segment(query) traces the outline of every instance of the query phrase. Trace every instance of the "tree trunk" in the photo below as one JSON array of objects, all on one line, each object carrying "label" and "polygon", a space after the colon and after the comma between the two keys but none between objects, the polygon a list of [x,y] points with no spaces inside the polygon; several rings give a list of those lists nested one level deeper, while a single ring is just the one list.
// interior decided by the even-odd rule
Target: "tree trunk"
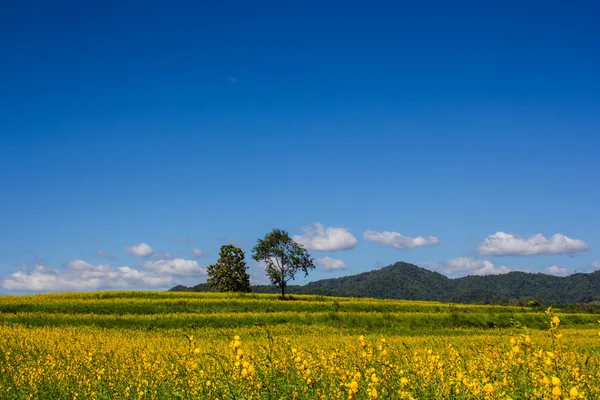
[{"label": "tree trunk", "polygon": [[282,277],[281,284],[281,299],[284,300],[285,300],[285,287],[286,283]]}]

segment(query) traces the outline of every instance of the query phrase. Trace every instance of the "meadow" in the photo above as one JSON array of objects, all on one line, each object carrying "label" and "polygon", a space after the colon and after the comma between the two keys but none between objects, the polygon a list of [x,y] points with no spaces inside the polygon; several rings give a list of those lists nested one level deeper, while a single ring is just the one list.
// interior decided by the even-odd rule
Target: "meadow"
[{"label": "meadow", "polygon": [[600,315],[590,312],[577,312],[575,308],[562,309],[454,304],[430,302],[364,299],[302,295],[292,295],[288,301],[280,301],[276,295],[166,292],[103,292],[0,297],[0,399],[413,399],[600,399]]}]

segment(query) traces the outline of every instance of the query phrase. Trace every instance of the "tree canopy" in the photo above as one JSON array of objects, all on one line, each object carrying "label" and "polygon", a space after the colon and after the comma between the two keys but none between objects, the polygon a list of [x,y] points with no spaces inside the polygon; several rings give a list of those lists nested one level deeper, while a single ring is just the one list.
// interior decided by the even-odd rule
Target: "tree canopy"
[{"label": "tree canopy", "polygon": [[210,287],[214,290],[224,292],[249,292],[251,291],[244,252],[239,248],[233,245],[230,244],[221,246],[218,262],[207,267],[208,278],[207,281]]},{"label": "tree canopy", "polygon": [[279,288],[281,292],[281,298],[285,300],[285,291],[288,281],[295,279],[296,272],[303,271],[307,277],[309,271],[315,268],[314,261],[306,249],[301,245],[293,241],[286,230],[274,229],[262,239],[259,239],[253,250],[253,260],[264,262],[266,266],[265,271],[271,282]]}]

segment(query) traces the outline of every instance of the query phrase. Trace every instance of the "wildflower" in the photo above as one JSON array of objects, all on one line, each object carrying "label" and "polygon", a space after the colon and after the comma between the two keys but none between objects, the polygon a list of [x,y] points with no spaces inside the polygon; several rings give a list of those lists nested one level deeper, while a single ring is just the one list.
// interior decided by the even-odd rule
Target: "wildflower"
[{"label": "wildflower", "polygon": [[572,387],[569,393],[570,397],[574,398],[578,396],[579,394],[577,387]]},{"label": "wildflower", "polygon": [[371,388],[370,393],[370,399],[372,400],[376,400],[378,397],[379,396],[377,390],[375,388]]}]

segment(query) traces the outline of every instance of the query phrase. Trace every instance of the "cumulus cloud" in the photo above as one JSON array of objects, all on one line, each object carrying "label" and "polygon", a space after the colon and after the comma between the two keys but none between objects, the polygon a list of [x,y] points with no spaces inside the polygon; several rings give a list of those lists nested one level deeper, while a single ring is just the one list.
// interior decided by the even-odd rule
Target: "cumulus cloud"
[{"label": "cumulus cloud", "polygon": [[347,267],[343,261],[338,259],[334,259],[330,257],[326,256],[326,257],[319,258],[316,260],[318,264],[324,266],[327,270],[342,269],[348,268]]},{"label": "cumulus cloud", "polygon": [[155,253],[154,252],[152,248],[147,244],[143,242],[136,245],[129,246],[124,249],[125,253],[133,255],[139,257],[146,257],[150,256]]},{"label": "cumulus cloud", "polygon": [[193,248],[193,255],[195,258],[199,258],[207,256],[207,253],[204,251],[198,248]]},{"label": "cumulus cloud", "polygon": [[251,271],[249,272],[250,284],[253,285],[267,285],[271,284],[271,282],[267,276],[263,273],[255,273]]},{"label": "cumulus cloud", "polygon": [[505,266],[496,267],[492,262],[485,260],[481,260],[465,257],[460,257],[447,260],[442,267],[443,272],[450,274],[475,275],[492,275],[505,274],[511,272],[513,270]]},{"label": "cumulus cloud", "polygon": [[363,238],[368,241],[376,242],[384,245],[393,247],[397,249],[410,248],[414,248],[424,246],[431,246],[439,244],[440,240],[436,237],[432,236],[425,238],[421,236],[413,238],[403,235],[397,232],[387,232],[389,231],[380,232],[372,230],[368,230],[363,234]]},{"label": "cumulus cloud", "polygon": [[600,261],[595,261],[591,263],[592,268],[593,268],[597,270],[600,270]]},{"label": "cumulus cloud", "polygon": [[545,274],[553,275],[558,276],[565,276],[569,275],[569,272],[567,268],[562,268],[556,265],[552,265],[552,266],[547,268],[542,272]]},{"label": "cumulus cloud", "polygon": [[66,267],[72,270],[84,270],[89,269],[93,266],[92,265],[82,260],[78,259],[65,263],[65,267]]},{"label": "cumulus cloud", "polygon": [[145,270],[160,274],[176,276],[194,276],[207,274],[204,268],[200,267],[197,261],[178,258],[168,260],[149,261],[136,265]]},{"label": "cumulus cloud", "polygon": [[552,254],[571,254],[589,250],[588,243],[578,239],[572,239],[561,234],[556,234],[549,238],[547,238],[541,234],[537,234],[529,237],[522,237],[515,235],[502,232],[498,232],[487,237],[479,247],[479,253],[483,255],[529,255]]},{"label": "cumulus cloud", "polygon": [[314,223],[312,227],[308,227],[302,228],[303,234],[301,235],[294,235],[293,240],[297,243],[304,246],[306,249],[316,251],[329,251],[346,250],[354,248],[357,243],[357,239],[352,235],[348,229],[339,227],[325,227],[320,223]]},{"label": "cumulus cloud", "polygon": [[112,289],[163,288],[172,286],[174,282],[173,276],[141,271],[126,266],[116,267],[106,264],[92,265],[82,260],[74,260],[65,264],[65,269],[59,270],[43,265],[37,265],[30,271],[19,271],[4,277],[1,282],[1,287],[6,290],[14,291],[39,292],[86,291]]}]

